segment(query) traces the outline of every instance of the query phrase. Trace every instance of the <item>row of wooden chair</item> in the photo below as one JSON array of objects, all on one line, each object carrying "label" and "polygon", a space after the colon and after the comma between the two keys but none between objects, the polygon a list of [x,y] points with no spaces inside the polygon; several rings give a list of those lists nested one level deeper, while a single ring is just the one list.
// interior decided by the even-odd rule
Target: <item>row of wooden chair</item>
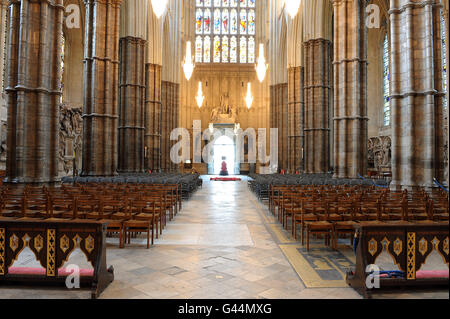
[{"label": "row of wooden chair", "polygon": [[130,242],[130,238],[139,233],[147,233],[147,249],[150,245],[150,238],[153,245],[155,234],[157,239],[166,225],[168,214],[170,220],[181,210],[181,195],[178,185],[98,185],[94,184],[90,185],[66,185],[56,188],[25,186],[27,187],[1,187],[0,192],[0,217],[12,219],[72,220],[87,219],[108,222],[107,233],[119,233],[120,247],[124,247],[126,241]]},{"label": "row of wooden chair", "polygon": [[292,236],[297,239],[297,228],[300,224],[302,245],[306,241],[308,251],[310,234],[323,235],[327,245],[332,244],[333,248],[337,249],[337,241],[340,235],[350,235],[351,239],[354,231],[354,225],[362,221],[368,221],[372,223],[401,222],[420,223],[427,222],[448,223],[449,218],[448,195],[439,191],[427,192],[423,191],[409,192],[405,190],[401,192],[393,192],[388,189],[384,189],[372,187],[352,186],[318,186],[280,185],[271,187],[269,194],[269,208],[272,213],[277,216],[284,228],[288,229],[290,218]]}]

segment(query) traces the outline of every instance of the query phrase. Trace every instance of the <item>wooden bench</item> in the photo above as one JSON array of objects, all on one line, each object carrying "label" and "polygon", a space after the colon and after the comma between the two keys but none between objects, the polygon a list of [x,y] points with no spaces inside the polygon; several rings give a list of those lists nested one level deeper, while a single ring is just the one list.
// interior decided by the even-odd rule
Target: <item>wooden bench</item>
[{"label": "wooden bench", "polygon": [[[78,247],[83,253],[94,269],[80,269],[80,287],[91,287],[91,298],[96,299],[114,279],[114,270],[112,266],[107,269],[105,237],[107,224],[96,221],[80,220],[69,221],[52,219],[43,220],[21,219],[0,219],[0,285],[13,284],[28,285],[32,284],[45,285],[57,285],[64,284],[69,273],[63,266],[73,251]],[[42,268],[16,267],[11,267],[25,247],[29,248],[35,255]]]},{"label": "wooden bench", "polygon": [[[427,288],[436,289],[440,287],[449,287],[448,270],[445,277],[441,271],[421,271],[420,269],[430,254],[436,249],[443,259],[448,268],[449,258],[449,223],[422,223],[418,224],[406,222],[391,224],[372,224],[363,222],[355,225],[356,235],[358,241],[356,253],[356,269],[347,273],[346,280],[348,284],[366,298],[370,298],[373,293],[383,292],[400,288]],[[402,278],[380,278],[380,288],[369,289],[366,285],[366,279],[368,275],[366,266],[376,264],[376,259],[384,250],[395,259],[395,263],[404,274]]]}]

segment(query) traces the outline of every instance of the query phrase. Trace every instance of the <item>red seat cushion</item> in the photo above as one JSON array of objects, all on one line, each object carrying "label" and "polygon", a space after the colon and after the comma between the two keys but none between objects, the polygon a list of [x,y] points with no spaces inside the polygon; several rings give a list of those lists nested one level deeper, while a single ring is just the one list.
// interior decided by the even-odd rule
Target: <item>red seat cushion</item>
[{"label": "red seat cushion", "polygon": [[[46,275],[46,269],[42,268],[24,267],[11,267],[7,270],[9,274],[20,275]],[[92,277],[94,274],[94,270],[92,269],[80,269],[80,276],[85,277]],[[61,276],[67,276],[73,273],[73,271],[68,271],[67,268],[62,268],[58,270],[58,275]]]},{"label": "red seat cushion", "polygon": [[416,272],[416,279],[420,279],[439,278],[449,278],[449,270],[420,270]]}]

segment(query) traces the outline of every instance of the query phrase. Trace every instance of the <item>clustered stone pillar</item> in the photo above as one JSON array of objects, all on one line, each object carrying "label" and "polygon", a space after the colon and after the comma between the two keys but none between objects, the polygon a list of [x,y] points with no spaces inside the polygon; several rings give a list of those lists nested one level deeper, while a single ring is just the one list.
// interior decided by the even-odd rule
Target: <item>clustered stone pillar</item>
[{"label": "clustered stone pillar", "polygon": [[61,92],[61,55],[62,27],[64,6],[62,0],[15,0],[9,2],[8,14],[9,18],[9,33],[6,84],[8,113],[6,178],[4,182],[31,183],[52,183],[58,181],[58,158],[59,108]]},{"label": "clustered stone pillar", "polygon": [[288,69],[288,112],[289,116],[288,123],[288,149],[289,153],[288,158],[289,162],[288,169],[290,173],[300,172],[303,171],[303,156],[302,158],[304,143],[304,137],[303,133],[304,123],[303,110],[304,112],[303,87],[303,67],[297,66],[299,67],[292,67]]},{"label": "clustered stone pillar", "polygon": [[170,154],[171,147],[177,142],[170,140],[170,135],[173,129],[178,126],[179,93],[179,84],[167,81],[162,81],[161,86],[162,103],[161,134],[161,167],[164,172],[171,172],[175,171],[177,167],[176,164],[171,161]]},{"label": "clustered stone pillar", "polygon": [[340,178],[358,178],[358,175],[364,176],[367,172],[367,153],[368,131],[367,102],[367,29],[365,25],[365,0],[334,0],[334,79],[334,176]]},{"label": "clustered stone pillar", "polygon": [[145,169],[150,169],[154,171],[160,171],[161,167],[161,125],[162,115],[161,104],[162,106],[161,97],[161,75],[162,67],[156,64],[146,63],[146,89],[145,112]]},{"label": "clustered stone pillar", "polygon": [[442,181],[444,174],[443,95],[441,55],[440,30],[440,12],[441,6],[438,0],[423,1],[419,0],[392,0],[389,12],[390,20],[391,48],[391,91],[390,96],[392,115],[392,167],[393,179],[391,184],[392,188],[404,187],[408,188],[421,187],[433,187],[433,177]]},{"label": "clustered stone pillar", "polygon": [[329,111],[331,96],[331,41],[324,39],[312,39],[304,43],[304,100],[305,104],[304,117],[305,125],[304,129],[305,141],[304,159],[305,173],[327,173],[329,170],[329,137],[330,133],[329,122]]},{"label": "clustered stone pillar", "polygon": [[[174,83],[174,97],[172,125],[171,131],[179,127],[179,122],[180,102],[180,97],[179,99],[180,93],[180,84],[178,83]],[[177,164],[171,160],[170,162],[171,164],[171,171],[174,172],[178,172],[178,164]],[[172,141],[171,147],[172,147],[178,142],[174,140],[175,141]]]},{"label": "clustered stone pillar", "polygon": [[284,169],[288,169],[288,83],[282,83],[280,84],[272,85],[270,88],[270,94],[271,128],[278,128],[278,166],[279,170]]},{"label": "clustered stone pillar", "polygon": [[83,149],[82,176],[110,176],[116,174],[118,150],[117,146],[118,124],[119,52],[119,24],[121,0],[85,0],[86,15],[84,45],[84,97],[83,120]]},{"label": "clustered stone pillar", "polygon": [[145,132],[144,119],[145,97],[145,47],[146,41],[140,38],[128,36],[120,39],[120,62],[119,91],[119,155],[118,172],[143,172],[144,168],[144,136]]}]

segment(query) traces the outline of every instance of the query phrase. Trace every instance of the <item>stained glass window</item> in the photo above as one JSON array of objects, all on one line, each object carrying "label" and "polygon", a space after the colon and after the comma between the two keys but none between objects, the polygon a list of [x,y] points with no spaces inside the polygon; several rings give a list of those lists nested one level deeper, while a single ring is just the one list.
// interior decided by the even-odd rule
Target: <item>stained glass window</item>
[{"label": "stained glass window", "polygon": [[253,35],[254,35],[256,30],[255,21],[255,12],[254,10],[250,10],[248,16],[248,34]]},{"label": "stained glass window", "polygon": [[219,36],[215,36],[214,39],[214,57],[213,61],[217,63],[220,62],[220,58],[221,52],[220,47],[220,38]]},{"label": "stained glass window", "polygon": [[211,59],[211,40],[209,36],[206,36],[204,40],[204,57],[203,62],[206,63],[210,63]]},{"label": "stained glass window", "polygon": [[247,38],[242,36],[240,39],[240,63],[247,63],[247,49],[246,51],[247,45]]},{"label": "stained glass window", "polygon": [[195,44],[195,62],[202,62],[202,38],[199,36],[197,36]]},{"label": "stained glass window", "polygon": [[228,37],[226,36],[225,35],[222,39],[222,62],[224,63],[228,63],[229,46],[228,45]]},{"label": "stained glass window", "polygon": [[228,34],[229,28],[229,14],[227,9],[224,9],[222,12],[222,34]]},{"label": "stained glass window", "polygon": [[219,9],[216,9],[214,12],[214,34],[220,34],[221,30],[221,14]]},{"label": "stained glass window", "polygon": [[247,32],[247,11],[243,9],[240,12],[240,34],[246,34]]},{"label": "stained glass window", "polygon": [[196,0],[195,28],[197,36],[195,42],[195,61],[199,63],[255,63],[256,46],[255,42],[256,28],[256,0]]},{"label": "stained glass window", "polygon": [[[442,50],[442,56],[443,78],[443,92],[447,92],[448,85],[447,80],[447,62],[446,58],[447,54],[446,31],[445,21],[444,16],[443,12],[441,15],[441,36],[442,46],[441,44]],[[447,97],[448,96],[444,95],[443,104],[444,110],[444,114],[446,114],[447,106],[448,108],[448,102]]]},{"label": "stained glass window", "polygon": [[388,34],[386,33],[384,38],[383,45],[383,88],[384,104],[383,108],[384,112],[384,117],[383,121],[385,126],[391,125],[390,124],[391,111],[390,104],[390,80],[389,78],[390,74],[389,47]]},{"label": "stained glass window", "polygon": [[196,32],[197,34],[201,34],[203,29],[203,11],[201,9],[197,9],[196,12]]},{"label": "stained glass window", "polygon": [[248,63],[255,63],[255,42],[254,37],[250,37],[248,41]]},{"label": "stained glass window", "polygon": [[237,63],[237,38],[234,36],[232,36],[230,42],[230,62],[233,63]]},{"label": "stained glass window", "polygon": [[204,14],[203,23],[204,21],[204,26],[203,31],[204,29],[204,34],[210,34],[211,32],[211,13],[210,9],[205,9]]},{"label": "stained glass window", "polygon": [[237,34],[238,30],[238,22],[237,11],[234,9],[231,10],[230,18],[231,24],[231,28],[230,33],[233,34]]}]

